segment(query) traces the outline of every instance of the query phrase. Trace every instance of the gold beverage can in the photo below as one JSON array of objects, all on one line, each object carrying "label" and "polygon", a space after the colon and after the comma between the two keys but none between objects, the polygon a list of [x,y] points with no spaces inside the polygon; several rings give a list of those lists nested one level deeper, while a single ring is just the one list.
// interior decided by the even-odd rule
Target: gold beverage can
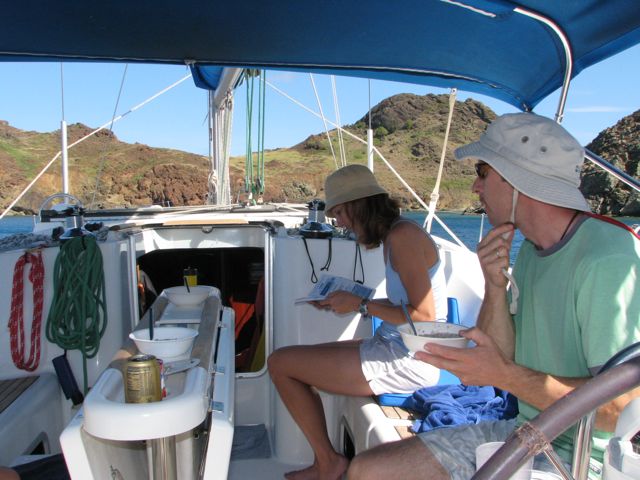
[{"label": "gold beverage can", "polygon": [[162,397],[160,370],[159,363],[154,355],[142,354],[137,354],[129,358],[126,363],[124,368],[125,398],[126,403],[146,403],[160,401]]}]

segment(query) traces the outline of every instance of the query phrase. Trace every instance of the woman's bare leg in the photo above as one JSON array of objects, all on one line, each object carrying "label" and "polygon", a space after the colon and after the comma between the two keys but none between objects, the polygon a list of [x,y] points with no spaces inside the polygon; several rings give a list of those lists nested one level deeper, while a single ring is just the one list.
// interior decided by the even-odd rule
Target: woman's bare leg
[{"label": "woman's bare leg", "polygon": [[0,480],[20,480],[20,478],[18,474],[12,469],[4,467],[0,467]]},{"label": "woman's bare leg", "polygon": [[330,393],[346,395],[372,395],[371,390],[363,375],[360,362],[359,341],[350,341],[315,345],[285,347],[276,351],[269,357],[268,364],[270,375],[286,407],[309,442],[315,456],[314,464],[310,468],[286,474],[286,478],[298,480],[317,479],[328,480],[340,479],[348,467],[348,460],[334,450],[328,437],[324,412],[320,397],[313,387]]}]

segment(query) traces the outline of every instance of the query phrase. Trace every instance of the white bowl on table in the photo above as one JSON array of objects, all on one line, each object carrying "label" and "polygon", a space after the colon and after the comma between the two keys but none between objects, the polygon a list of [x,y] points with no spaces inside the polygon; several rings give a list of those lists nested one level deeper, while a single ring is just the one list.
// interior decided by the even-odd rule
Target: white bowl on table
[{"label": "white bowl on table", "polygon": [[129,336],[135,343],[138,349],[141,353],[150,354],[162,359],[177,357],[187,354],[191,348],[198,334],[197,330],[186,327],[154,327],[154,340],[150,340],[150,333],[148,329],[142,329],[133,331]]},{"label": "white bowl on table", "polygon": [[407,348],[412,352],[423,351],[425,343],[431,343],[460,348],[466,348],[468,344],[469,340],[459,335],[459,331],[467,329],[467,327],[456,324],[441,322],[415,322],[415,326],[418,336],[414,335],[410,324],[404,324],[397,327],[398,330]]},{"label": "white bowl on table", "polygon": [[202,285],[197,285],[195,286],[189,286],[189,292],[185,286],[177,286],[164,289],[163,292],[171,303],[177,306],[193,306],[201,304],[211,293],[213,291],[213,287]]}]

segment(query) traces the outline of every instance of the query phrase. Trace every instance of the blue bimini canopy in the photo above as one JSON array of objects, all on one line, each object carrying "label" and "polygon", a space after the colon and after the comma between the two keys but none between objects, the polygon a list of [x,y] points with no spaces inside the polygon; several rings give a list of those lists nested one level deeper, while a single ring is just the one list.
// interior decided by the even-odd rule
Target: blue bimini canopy
[{"label": "blue bimini canopy", "polygon": [[146,62],[192,65],[201,85],[215,87],[217,81],[208,79],[219,67],[229,66],[329,73],[419,83],[448,88],[454,87],[498,98],[528,111],[561,85],[568,65],[562,37],[573,56],[572,77],[589,66],[640,42],[640,0],[525,0],[512,2],[501,0],[325,0],[321,1],[279,0],[114,0],[99,2],[21,0],[4,3],[0,33],[0,57],[4,60],[55,60]]}]

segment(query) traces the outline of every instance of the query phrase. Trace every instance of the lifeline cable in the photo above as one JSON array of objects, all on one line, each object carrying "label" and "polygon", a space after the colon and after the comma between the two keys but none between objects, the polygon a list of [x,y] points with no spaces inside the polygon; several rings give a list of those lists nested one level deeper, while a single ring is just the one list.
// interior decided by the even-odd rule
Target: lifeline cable
[{"label": "lifeline cable", "polygon": [[[41,252],[32,253],[27,251],[24,255],[19,258],[14,267],[14,274],[12,291],[11,310],[9,324],[11,353],[13,362],[17,368],[32,372],[38,368],[40,357],[40,349],[41,327],[43,304],[43,290],[44,268]],[[24,267],[26,263],[31,263],[29,278],[33,286],[33,317],[31,327],[29,359],[25,361],[25,338],[23,312],[23,297]]]},{"label": "lifeline cable", "polygon": [[102,256],[95,238],[91,236],[83,236],[71,239],[63,243],[55,262],[53,278],[54,296],[47,320],[46,329],[46,338],[66,350],[80,350],[83,358],[84,394],[88,392],[88,380],[86,360],[93,357],[98,353],[100,340],[107,326],[107,315],[105,301],[105,288]]}]

